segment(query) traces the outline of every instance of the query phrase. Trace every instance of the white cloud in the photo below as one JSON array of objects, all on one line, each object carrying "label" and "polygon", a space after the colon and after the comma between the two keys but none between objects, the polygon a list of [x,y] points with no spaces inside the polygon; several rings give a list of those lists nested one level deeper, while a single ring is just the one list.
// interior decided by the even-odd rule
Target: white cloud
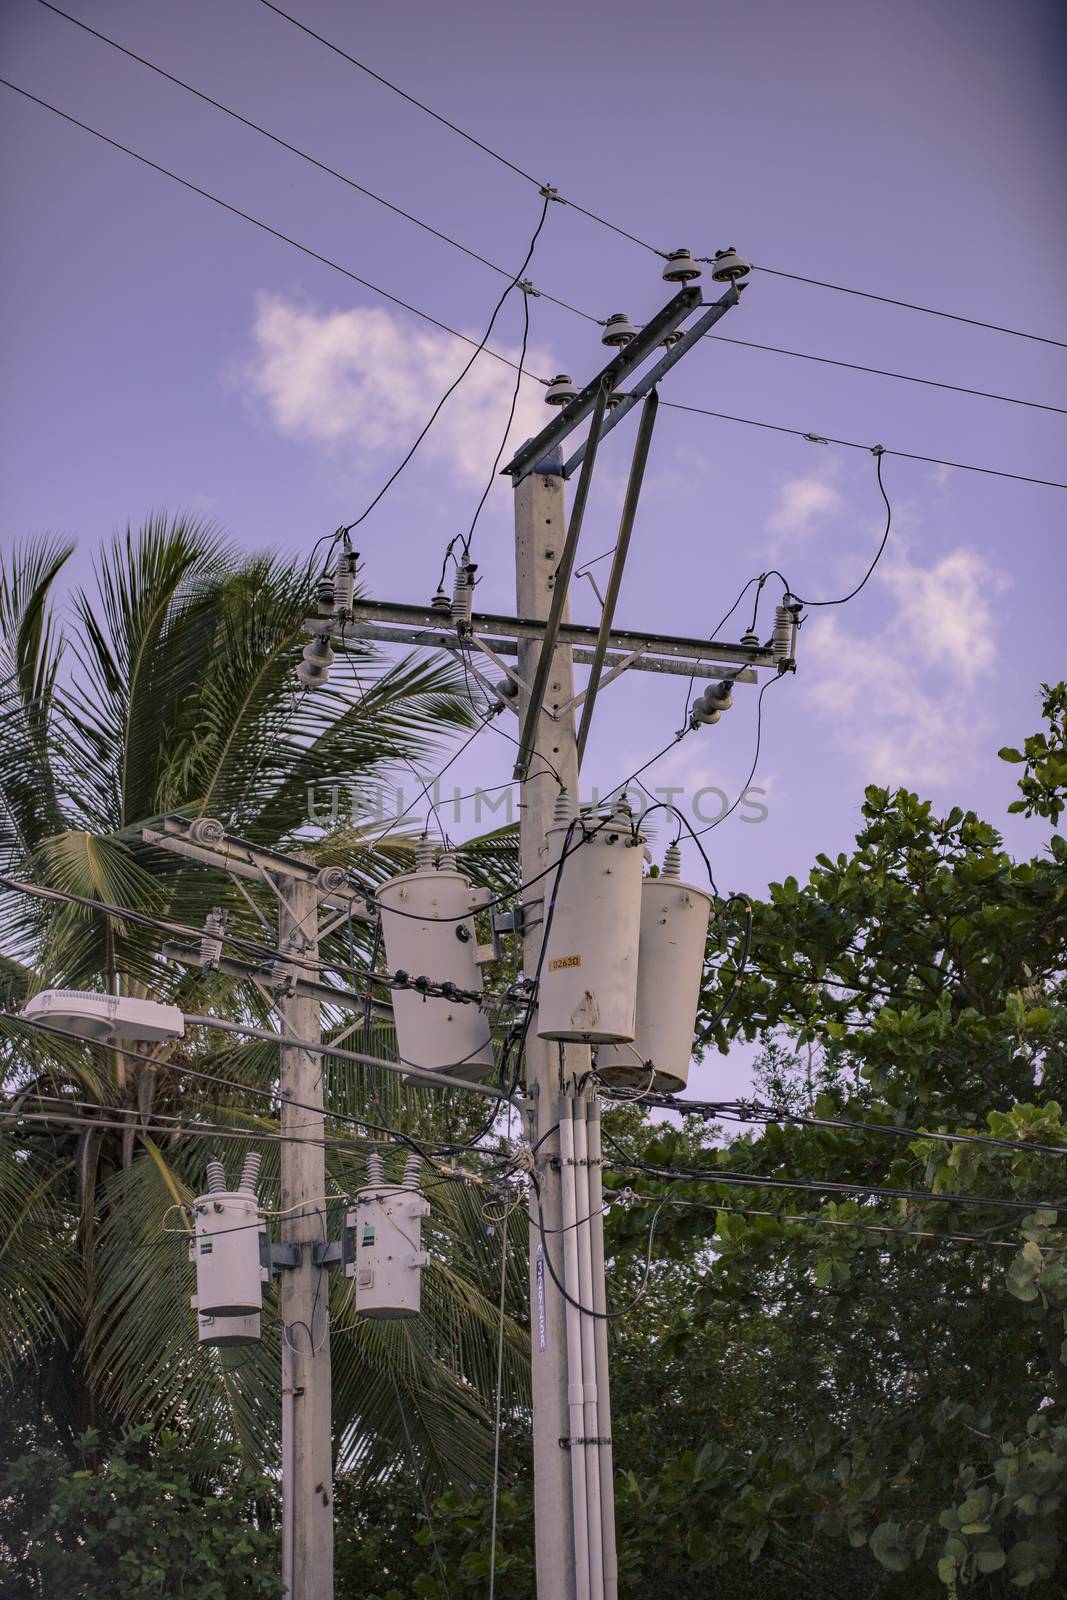
[{"label": "white cloud", "polygon": [[[280,433],[332,452],[342,449],[360,464],[370,455],[375,473],[398,460],[423,427],[442,394],[457,377],[474,351],[446,333],[412,326],[411,320],[384,309],[356,307],[345,311],[320,312],[265,293],[257,297],[253,331],[254,351],[242,374],[246,387],[263,403]],[[515,382],[514,370],[482,353],[431,429],[420,451],[470,482],[484,482],[498,449]],[[544,425],[547,415],[540,383],[523,382],[508,443],[514,448]],[[525,365],[530,372],[552,370],[549,356],[531,349]],[[517,361],[520,353],[497,344],[502,353]]]},{"label": "white cloud", "polygon": [[832,516],[842,508],[843,500],[839,491],[823,478],[811,476],[788,480],[780,489],[776,505],[765,521],[765,530],[778,538],[779,545],[808,534],[819,520]]},{"label": "white cloud", "polygon": [[1004,589],[1008,578],[974,551],[959,547],[927,568],[912,560],[906,549],[877,571],[875,581],[890,593],[895,604],[880,626],[866,635],[848,631],[839,613],[812,613],[801,638],[801,665],[815,668],[809,692],[817,709],[832,726],[834,741],[858,756],[866,780],[886,784],[934,785],[945,783],[970,762],[982,738],[982,713],[974,690],[976,681],[990,672],[997,656],[992,597]]}]

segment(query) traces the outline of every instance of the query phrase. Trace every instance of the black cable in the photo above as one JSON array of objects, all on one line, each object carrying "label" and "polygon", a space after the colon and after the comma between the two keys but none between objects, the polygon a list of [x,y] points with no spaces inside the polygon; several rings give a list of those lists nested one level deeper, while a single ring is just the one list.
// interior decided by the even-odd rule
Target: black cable
[{"label": "black cable", "polygon": [[[523,298],[524,311],[522,340],[520,358],[507,419],[499,447],[495,457],[487,483],[477,506],[467,534],[463,540],[464,559],[469,560],[471,544],[480,515],[495,481],[515,415],[527,353],[530,327],[529,296],[524,293]],[[527,258],[528,262],[535,246],[537,237],[535,232]],[[538,229],[543,225],[547,211],[547,200]]]},{"label": "black cable", "polygon": [[1023,1140],[1014,1140],[987,1135],[924,1130],[907,1125],[852,1121],[838,1118],[820,1118],[792,1112],[781,1106],[764,1106],[759,1101],[711,1102],[694,1102],[671,1096],[647,1096],[648,1103],[686,1114],[733,1118],[744,1121],[785,1122],[812,1127],[876,1133],[913,1140],[923,1139],[950,1144],[970,1144],[1025,1153],[1067,1156],[1067,1145],[1055,1146]]},{"label": "black cable", "polygon": [[756,739],[755,749],[749,772],[734,802],[716,819],[699,830],[691,831],[694,840],[722,823],[736,808],[743,798],[754,775],[759,758],[762,738],[762,704],[764,695],[771,686],[781,681],[781,676],[776,676],[767,679],[760,688],[757,700]]},{"label": "black cable", "polygon": [[1057,1211],[1063,1208],[1060,1202],[1038,1199],[1027,1200],[1005,1199],[975,1194],[963,1195],[869,1184],[821,1180],[790,1179],[764,1174],[748,1174],[726,1169],[707,1170],[657,1167],[629,1156],[606,1131],[604,1137],[622,1157],[621,1165],[669,1181],[695,1182],[740,1187],[793,1189],[826,1194],[872,1195],[886,1198],[965,1206],[970,1205],[1028,1212],[1043,1209]]},{"label": "black cable", "polygon": [[876,567],[885,549],[890,532],[892,519],[892,508],[882,478],[882,458],[885,452],[879,445],[873,448],[876,463],[876,472],[878,487],[886,508],[886,522],[882,538],[874,557],[862,579],[849,593],[836,599],[822,600],[802,599],[800,603],[807,606],[832,606],[846,603],[856,596],[866,584]]},{"label": "black cable", "polygon": [[[641,814],[641,824],[656,810],[662,808],[674,816],[679,824],[687,829],[703,860],[713,894],[718,899],[719,893],[709,856],[700,841],[698,835],[686,817],[668,802],[655,800]],[[678,843],[681,837],[680,829],[673,842]],[[738,898],[731,895],[731,899]],[[728,899],[725,904],[730,904]]]},{"label": "black cable", "polygon": [[1051,404],[1001,394],[914,375],[910,375],[811,353],[807,353],[715,333],[709,337],[716,341],[804,360],[948,391],[1063,415],[1067,415],[1067,409]]},{"label": "black cable", "polygon": [[[512,273],[468,246],[259,124],[60,8],[49,0],[37,0],[42,6],[156,74],[357,192],[379,204],[502,277],[512,278]],[[537,295],[597,325],[602,325],[602,320],[539,289],[534,291]]]},{"label": "black cable", "polygon": [[[651,1252],[656,1225],[665,1200],[658,1205],[650,1225],[643,1278],[637,1292],[626,1305],[618,1309],[601,1311],[584,1306],[567,1291],[557,1272],[549,1251],[540,1193],[540,1186],[535,1175],[531,1173],[531,1184],[534,1197],[543,1258],[556,1288],[566,1302],[582,1314],[601,1321],[613,1321],[632,1313],[640,1303],[647,1289],[651,1272]],[[581,1224],[589,1220],[582,1217]]]},{"label": "black cable", "polygon": [[[510,281],[495,305],[484,333],[458,377],[451,383],[439,399],[426,423],[394,471],[369,504],[350,526],[354,528],[363,522],[384,496],[403,471],[430,430],[447,401],[467,376],[478,357],[486,347],[500,312],[509,294],[519,283],[532,256],[547,215],[549,201],[547,196],[543,203],[542,212],[531,239],[523,264]],[[517,367],[516,395],[523,376],[526,348],[526,341],[524,336],[522,359]],[[526,311],[526,323],[528,331],[528,298],[524,292],[523,298]]]},{"label": "black cable", "polygon": [[477,354],[483,349],[492,358],[514,369],[517,364],[485,345],[355,273],[326,256],[186,179],[174,172],[9,80],[0,76],[0,84],[150,168],[338,273],[474,348]]},{"label": "black cable", "polygon": [[856,289],[757,264],[755,271],[887,304],[933,316],[1061,348],[1067,349],[1067,342],[936,309],[867,291]]},{"label": "black cable", "polygon": [[[870,451],[872,447],[866,444],[818,434],[812,432],[677,402],[662,401],[662,404],[672,409],[786,434],[815,443]],[[980,474],[1060,489],[1067,489],[1067,483],[998,469],[884,447],[884,453],[895,457],[950,467]]]}]

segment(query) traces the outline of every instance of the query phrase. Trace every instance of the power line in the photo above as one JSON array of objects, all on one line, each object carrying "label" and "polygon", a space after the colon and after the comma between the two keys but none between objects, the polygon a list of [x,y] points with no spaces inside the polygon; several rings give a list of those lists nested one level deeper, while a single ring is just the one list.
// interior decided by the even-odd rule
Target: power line
[{"label": "power line", "polygon": [[1060,348],[1067,349],[1067,342],[985,321],[864,290],[849,287],[757,264],[755,270],[766,274],[816,286],[857,297],[872,300],[940,318]]},{"label": "power line", "polygon": [[[37,0],[40,5],[134,61],[282,148],[471,258],[500,276],[514,280],[511,272],[463,243],[256,122],[57,6],[50,0]],[[565,302],[543,290],[531,287],[531,292],[586,320],[602,325],[603,320]]]},{"label": "power line", "polygon": [[[0,76],[0,84],[139,162],[302,253],[432,325],[480,351],[483,347],[478,341],[357,274],[326,256],[136,151],[40,97]],[[516,371],[518,363],[484,345],[486,353]]]},{"label": "power line", "polygon": [[[327,256],[147,157],[42,98],[0,76],[0,84],[219,207],[451,336],[518,372],[520,364],[356,273]],[[663,401],[673,409],[792,435],[813,442],[869,450],[871,446],[854,441],[819,435],[813,432],[676,402]],[[899,457],[986,475],[1060,489],[1067,489],[1067,483],[968,463],[885,447],[885,453]],[[544,387],[548,380],[526,373],[528,378]]]},{"label": "power line", "polygon": [[1023,398],[1010,396],[915,375],[907,374],[807,352],[802,352],[758,342],[713,333],[708,336],[711,340],[763,351],[806,361],[833,366],[924,386],[1063,415],[1067,415],[1067,408]]},{"label": "power line", "polygon": [[[496,149],[475,137],[335,43],[311,28],[270,0],[260,0],[261,4],[376,81],[541,191],[550,187]],[[898,299],[764,266],[756,266],[757,271],[892,305],[917,312],[1066,349],[1066,342]],[[668,253],[607,218],[554,191],[550,190],[552,198],[662,259],[667,257]]]},{"label": "power line", "polygon": [[[841,446],[871,452],[872,445],[818,434],[810,430],[805,430],[677,402],[663,401],[663,405],[681,411],[795,436],[811,443]],[[954,468],[971,472],[1061,489],[1067,489],[1067,482],[1045,479],[1033,476],[901,450],[884,446],[884,454],[912,460]]]},{"label": "power line", "polygon": [[984,1207],[1029,1212],[1042,1209],[1062,1210],[1061,1202],[1040,1199],[1022,1200],[975,1194],[964,1195],[856,1182],[796,1179],[764,1174],[748,1174],[728,1169],[705,1170],[654,1166],[627,1155],[606,1133],[605,1137],[622,1158],[617,1164],[665,1180],[743,1187],[797,1190],[817,1193],[880,1197],[928,1203]]}]

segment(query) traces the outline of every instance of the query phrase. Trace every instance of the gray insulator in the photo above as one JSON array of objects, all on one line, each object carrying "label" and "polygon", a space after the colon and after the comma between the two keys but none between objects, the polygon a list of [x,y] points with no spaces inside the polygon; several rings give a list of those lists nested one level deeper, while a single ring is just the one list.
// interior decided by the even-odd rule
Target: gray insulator
[{"label": "gray insulator", "polygon": [[625,791],[616,797],[611,806],[611,817],[628,822],[632,820],[632,810]]},{"label": "gray insulator", "polygon": [[776,662],[786,662],[794,659],[796,621],[794,612],[789,604],[784,603],[776,607],[774,632],[772,640],[772,652]]},{"label": "gray insulator", "polygon": [[715,282],[728,282],[737,283],[751,272],[752,264],[738,254],[735,248],[731,246],[724,250],[715,251],[711,276]]},{"label": "gray insulator", "polygon": [[212,818],[202,817],[196,819],[190,824],[189,837],[195,843],[207,846],[215,846],[224,842],[225,830],[221,822]]},{"label": "gray insulator", "polygon": [[565,789],[557,794],[554,804],[553,824],[566,826],[575,816],[574,800],[569,791]]},{"label": "gray insulator", "polygon": [[406,1158],[402,1182],[404,1188],[412,1190],[418,1190],[420,1186],[421,1158],[418,1154],[413,1153]]},{"label": "gray insulator", "polygon": [[297,669],[298,680],[308,688],[324,686],[328,679],[330,667],[335,659],[335,655],[327,638],[318,636],[307,644],[302,651],[302,660]]},{"label": "gray insulator", "polygon": [[216,905],[206,916],[203,930],[200,941],[199,955],[200,965],[205,968],[217,967],[222,955],[222,936],[225,925],[225,918],[222,909]]},{"label": "gray insulator", "polygon": [[352,552],[344,552],[338,559],[334,576],[334,611],[336,615],[350,616],[352,610],[357,556]]},{"label": "gray insulator", "polygon": [[317,604],[320,612],[327,615],[332,614],[335,607],[335,593],[333,579],[331,575],[324,575],[317,584]]},{"label": "gray insulator", "polygon": [[442,586],[439,586],[434,595],[431,601],[431,609],[435,611],[447,614],[451,614],[452,603],[450,598]]},{"label": "gray insulator", "polygon": [[758,634],[751,630],[742,635],[741,644],[747,648],[759,649],[760,641]]},{"label": "gray insulator", "polygon": [[368,1155],[367,1162],[367,1180],[369,1186],[380,1186],[384,1184],[384,1166],[382,1154],[373,1152]]},{"label": "gray insulator", "polygon": [[461,630],[469,628],[472,616],[475,564],[469,564],[457,570],[453,591],[452,606],[452,619],[457,628]]},{"label": "gray insulator", "polygon": [[217,1158],[213,1158],[208,1161],[206,1170],[207,1176],[207,1187],[209,1193],[226,1192],[226,1179],[223,1163]]},{"label": "gray insulator", "polygon": [[694,703],[692,711],[692,720],[695,725],[712,725],[718,721],[723,711],[730,709],[732,705],[732,684],[726,679],[717,684],[709,686]]},{"label": "gray insulator", "polygon": [[443,851],[438,858],[437,865],[438,870],[442,872],[456,872],[456,858],[455,854],[449,851]]},{"label": "gray insulator", "polygon": [[334,865],[321,868],[316,877],[316,886],[324,894],[337,894],[342,892],[347,886],[346,874],[343,868]]},{"label": "gray insulator", "polygon": [[427,871],[432,870],[434,866],[435,846],[428,834],[423,834],[416,843],[415,860],[415,871]]},{"label": "gray insulator", "polygon": [[602,344],[609,347],[619,347],[625,345],[636,336],[636,330],[625,313],[615,313],[607,318],[601,340]]},{"label": "gray insulator", "polygon": [[613,410],[627,398],[626,394],[621,391],[613,391],[607,398],[606,406],[609,411]]},{"label": "gray insulator", "polygon": [[681,248],[669,253],[662,274],[664,281],[671,283],[683,283],[700,277],[703,269],[692,257],[689,249]]},{"label": "gray insulator", "polygon": [[664,858],[663,866],[660,876],[661,880],[676,880],[680,879],[681,861],[681,851],[678,843],[672,843],[667,849]]},{"label": "gray insulator", "polygon": [[238,1186],[239,1190],[255,1194],[257,1181],[262,1159],[261,1153],[257,1151],[250,1151],[245,1158]]}]

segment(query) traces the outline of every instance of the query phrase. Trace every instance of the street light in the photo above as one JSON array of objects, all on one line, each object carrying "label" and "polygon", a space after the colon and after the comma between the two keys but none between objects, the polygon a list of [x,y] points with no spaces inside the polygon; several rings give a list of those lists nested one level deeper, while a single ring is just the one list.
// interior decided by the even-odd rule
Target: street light
[{"label": "street light", "polygon": [[180,1009],[154,1001],[88,990],[64,989],[47,989],[32,996],[19,1015],[29,1023],[42,1023],[71,1034],[100,1042],[111,1043],[119,1041],[150,1042],[179,1038],[184,1035],[184,1017]]}]

